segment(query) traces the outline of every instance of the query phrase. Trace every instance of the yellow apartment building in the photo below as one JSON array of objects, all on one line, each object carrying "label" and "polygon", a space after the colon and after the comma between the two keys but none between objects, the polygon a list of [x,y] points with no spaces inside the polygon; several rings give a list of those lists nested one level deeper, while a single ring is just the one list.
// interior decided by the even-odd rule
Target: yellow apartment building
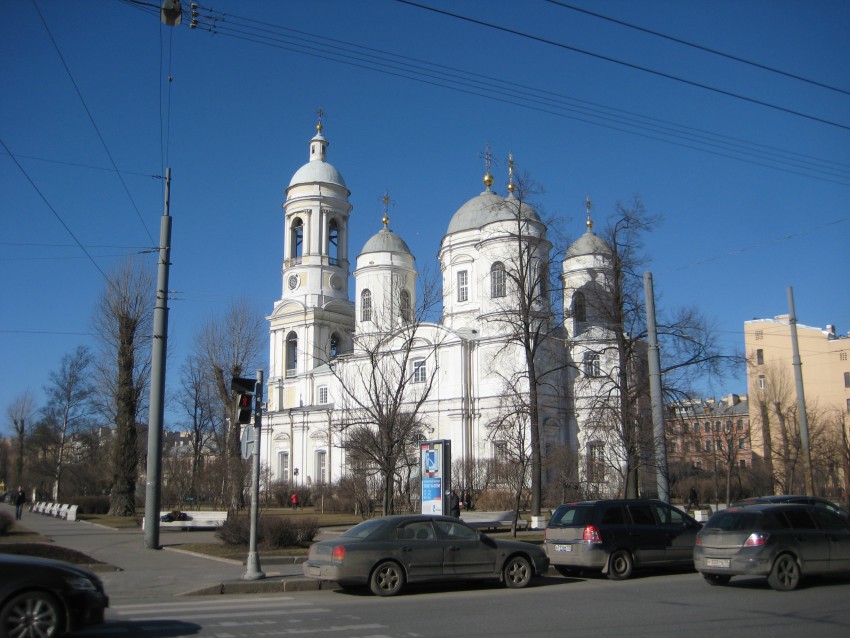
[{"label": "yellow apartment building", "polygon": [[[751,434],[754,456],[759,458],[765,474],[765,488],[778,493],[802,493],[804,489],[797,408],[796,386],[793,367],[791,327],[788,315],[780,315],[770,319],[755,319],[744,323],[748,392],[750,402]],[[819,328],[796,323],[810,438],[815,495],[846,501],[850,486],[847,481],[850,474],[850,371],[850,334],[838,335],[834,325]]]}]

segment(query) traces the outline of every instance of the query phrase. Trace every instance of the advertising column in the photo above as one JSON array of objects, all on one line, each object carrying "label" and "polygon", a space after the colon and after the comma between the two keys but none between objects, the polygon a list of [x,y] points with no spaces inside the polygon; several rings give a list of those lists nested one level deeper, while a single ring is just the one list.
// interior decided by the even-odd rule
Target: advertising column
[{"label": "advertising column", "polygon": [[421,501],[421,513],[429,515],[448,515],[448,499],[451,486],[451,442],[448,440],[424,441],[420,447],[420,474],[422,490]]}]

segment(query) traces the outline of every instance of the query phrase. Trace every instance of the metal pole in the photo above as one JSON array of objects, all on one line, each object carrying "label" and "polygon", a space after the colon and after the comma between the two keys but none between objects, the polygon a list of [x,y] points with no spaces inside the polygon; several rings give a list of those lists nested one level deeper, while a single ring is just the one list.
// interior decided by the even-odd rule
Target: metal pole
[{"label": "metal pole", "polygon": [[164,413],[168,316],[167,302],[170,259],[171,228],[170,205],[170,185],[171,177],[170,168],[166,168],[164,210],[161,220],[158,273],[152,346],[150,400],[149,413],[144,531],[144,541],[146,549],[160,549],[159,540],[159,522],[160,503],[162,440]]},{"label": "metal pole", "polygon": [[252,489],[249,552],[246,563],[246,571],[243,575],[244,580],[256,580],[265,578],[265,573],[261,571],[259,557],[257,550],[257,533],[259,518],[259,492],[260,470],[260,445],[261,439],[263,395],[263,371],[258,369],[255,390],[254,439],[252,454],[253,458]]},{"label": "metal pole", "polygon": [[652,419],[655,445],[656,465],[656,482],[659,499],[666,503],[670,501],[668,470],[663,410],[663,401],[660,368],[660,353],[658,344],[653,281],[651,272],[645,272],[644,279],[647,319],[648,345],[648,366]]},{"label": "metal pole", "polygon": [[803,383],[802,366],[799,350],[797,330],[797,322],[794,303],[793,290],[789,285],[787,290],[789,309],[789,320],[792,345],[792,363],[794,370],[797,397],[798,417],[804,465],[804,474],[805,494],[810,496],[814,494],[807,415]]}]

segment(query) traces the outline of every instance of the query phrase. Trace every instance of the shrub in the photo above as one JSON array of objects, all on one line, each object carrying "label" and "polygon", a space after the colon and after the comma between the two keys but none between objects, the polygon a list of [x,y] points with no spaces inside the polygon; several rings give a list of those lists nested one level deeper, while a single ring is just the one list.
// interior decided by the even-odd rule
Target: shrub
[{"label": "shrub", "polygon": [[9,513],[4,511],[0,511],[0,534],[4,534],[8,532],[14,525],[14,519]]},{"label": "shrub", "polygon": [[[294,519],[287,517],[261,517],[259,523],[257,531],[257,544],[264,549],[276,549],[303,545],[313,541],[319,530],[317,519]],[[238,517],[227,519],[222,527],[216,532],[216,536],[227,545],[248,545],[250,541],[250,517]]]},{"label": "shrub", "polygon": [[74,504],[78,505],[78,514],[107,514],[109,511],[109,496],[105,495],[100,495],[96,496],[79,496],[74,498]]}]

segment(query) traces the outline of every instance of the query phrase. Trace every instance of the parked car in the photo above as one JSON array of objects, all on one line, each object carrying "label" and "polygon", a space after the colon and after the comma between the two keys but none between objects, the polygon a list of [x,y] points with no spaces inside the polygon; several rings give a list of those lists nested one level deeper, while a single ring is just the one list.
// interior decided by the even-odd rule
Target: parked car
[{"label": "parked car", "polygon": [[842,508],[829,500],[823,498],[801,495],[770,495],[772,496],[751,497],[733,502],[731,507],[741,507],[758,504],[792,503],[803,504],[809,504],[821,507],[850,521],[850,512]]},{"label": "parked car", "polygon": [[81,567],[60,561],[50,559],[0,553],[0,636],[47,636],[56,637],[94,625],[103,623],[105,610],[109,602],[100,579],[93,573]]},{"label": "parked car", "polygon": [[762,504],[723,510],[713,515],[698,534],[694,552],[694,565],[710,585],[726,585],[734,575],[750,575],[767,576],[768,583],[774,590],[787,591],[795,589],[804,576],[845,571],[850,571],[850,522],[824,508],[814,505],[792,504]]},{"label": "parked car", "polygon": [[373,593],[380,596],[389,596],[399,593],[407,583],[446,580],[499,579],[512,589],[528,586],[533,576],[545,573],[549,566],[549,561],[542,549],[532,544],[491,538],[454,518],[439,516],[397,515],[367,520],[351,528],[336,539],[317,542],[311,546],[307,560],[303,565],[303,573],[309,577],[336,582],[343,588],[368,585]]},{"label": "parked car", "polygon": [[601,500],[563,504],[555,510],[545,530],[544,548],[552,564],[561,575],[571,575],[584,569],[599,570],[612,580],[629,579],[635,567],[650,566],[692,566],[694,541],[701,524],[684,512],[661,501],[642,499],[624,499],[620,500]]}]

